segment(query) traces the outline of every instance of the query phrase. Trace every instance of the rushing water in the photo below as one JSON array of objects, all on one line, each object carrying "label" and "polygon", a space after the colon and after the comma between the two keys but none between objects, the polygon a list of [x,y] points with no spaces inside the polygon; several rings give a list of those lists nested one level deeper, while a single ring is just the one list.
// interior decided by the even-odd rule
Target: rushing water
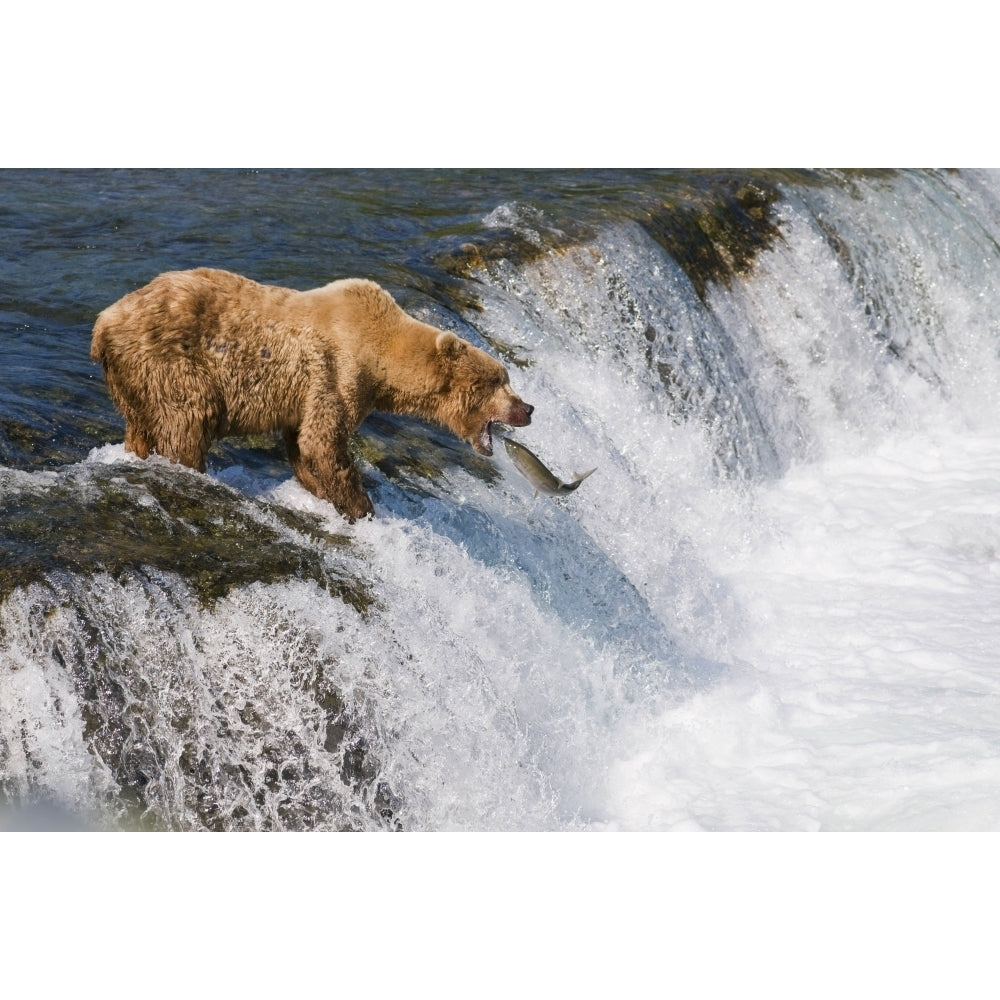
[{"label": "rushing water", "polygon": [[[141,830],[1000,829],[1000,427],[996,404],[1000,363],[1000,176],[986,172],[809,173],[537,172],[97,172],[5,172],[0,177],[3,260],[0,288],[0,796],[8,821]],[[306,289],[349,274],[378,279],[411,313],[477,342],[507,363],[515,390],[537,407],[532,425],[515,433],[563,477],[598,467],[567,499],[536,498],[502,451],[486,460],[441,430],[398,417],[371,417],[355,444],[377,519],[351,527],[293,480],[276,439],[219,442],[205,475],[124,454],[123,425],[88,354],[91,325],[100,309],[165,269],[220,266],[262,281]]]}]

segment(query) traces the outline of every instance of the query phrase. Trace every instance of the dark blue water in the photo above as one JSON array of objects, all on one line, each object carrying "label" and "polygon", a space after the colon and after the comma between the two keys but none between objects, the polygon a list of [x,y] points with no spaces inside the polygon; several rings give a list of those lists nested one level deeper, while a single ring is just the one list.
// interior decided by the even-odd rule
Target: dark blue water
[{"label": "dark blue water", "polygon": [[6,362],[0,375],[0,462],[20,467],[56,465],[83,457],[93,445],[115,438],[120,422],[109,404],[97,370],[88,360],[90,328],[99,310],[163,271],[207,265],[227,268],[264,282],[308,289],[344,276],[365,276],[381,282],[407,304],[429,297],[446,301],[457,280],[434,261],[484,233],[483,219],[500,205],[517,200],[545,214],[548,226],[577,229],[658,204],[663,197],[693,197],[710,182],[669,172],[429,171],[54,171],[5,171],[0,177],[0,232],[3,238],[0,331]]}]

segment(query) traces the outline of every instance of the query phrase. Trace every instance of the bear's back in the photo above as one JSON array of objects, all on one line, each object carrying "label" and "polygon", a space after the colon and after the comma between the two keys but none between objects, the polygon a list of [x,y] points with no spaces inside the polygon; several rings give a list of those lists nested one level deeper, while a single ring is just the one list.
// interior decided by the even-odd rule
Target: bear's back
[{"label": "bear's back", "polygon": [[146,285],[124,296],[99,314],[94,326],[90,357],[96,361],[124,351],[161,350],[177,349],[183,352],[196,350],[234,317],[245,317],[280,311],[283,303],[296,293],[289,289],[262,285],[244,277],[224,270],[201,268],[195,270],[163,272]]}]

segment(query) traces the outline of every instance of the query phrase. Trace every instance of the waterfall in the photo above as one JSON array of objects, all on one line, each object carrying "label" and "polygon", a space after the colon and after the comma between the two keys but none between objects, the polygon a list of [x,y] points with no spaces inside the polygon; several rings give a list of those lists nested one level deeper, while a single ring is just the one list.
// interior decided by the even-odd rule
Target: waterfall
[{"label": "waterfall", "polygon": [[[396,418],[373,417],[359,435],[358,454],[377,518],[351,527],[292,480],[276,446],[254,465],[240,451],[215,450],[208,476],[127,455],[115,439],[50,468],[0,468],[5,537],[0,545],[0,800],[11,814],[54,807],[82,827],[175,830],[841,828],[944,823],[940,798],[905,771],[938,708],[906,687],[912,732],[858,730],[859,747],[899,738],[897,782],[916,789],[888,819],[868,805],[853,813],[848,787],[883,751],[860,752],[834,780],[811,763],[821,748],[801,721],[814,705],[772,657],[795,655],[767,627],[798,594],[831,636],[830,669],[858,654],[857,685],[871,665],[849,639],[866,612],[845,601],[848,590],[786,590],[776,554],[792,545],[832,565],[837,555],[815,533],[835,539],[854,495],[859,525],[924,468],[924,488],[944,505],[963,502],[946,484],[964,480],[981,503],[972,521],[941,513],[919,535],[957,587],[987,587],[997,560],[986,470],[994,469],[1000,345],[1000,176],[990,172],[751,174],[665,196],[656,177],[609,210],[566,189],[549,198],[508,199],[413,263],[402,298],[414,315],[464,335],[505,361],[515,390],[536,407],[532,426],[512,433],[564,477],[596,466],[598,470],[567,499],[536,497],[503,454],[484,460],[441,431]],[[1000,728],[983,720],[968,701],[983,743],[957,742],[945,768],[989,782]],[[815,688],[847,728],[857,687]],[[942,631],[925,636],[930,661],[965,669]],[[904,533],[883,551],[899,573],[919,539]],[[966,685],[995,698],[988,661],[974,663]],[[931,606],[900,603],[895,633]],[[888,530],[904,531],[913,510],[900,501]],[[761,766],[741,784],[734,776],[740,755]],[[969,823],[993,827],[1000,819],[985,806]],[[800,583],[811,578],[808,561],[793,564]]]}]

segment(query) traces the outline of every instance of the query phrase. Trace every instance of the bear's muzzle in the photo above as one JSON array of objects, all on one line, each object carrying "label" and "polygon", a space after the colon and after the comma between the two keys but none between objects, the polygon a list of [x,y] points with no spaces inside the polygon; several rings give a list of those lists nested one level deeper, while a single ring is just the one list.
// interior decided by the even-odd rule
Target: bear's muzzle
[{"label": "bear's muzzle", "polygon": [[518,397],[514,396],[503,411],[495,417],[491,417],[483,426],[477,438],[471,441],[475,450],[484,455],[489,456],[493,454],[492,432],[495,424],[501,424],[513,427],[521,427],[530,424],[534,407],[526,403]]},{"label": "bear's muzzle", "polygon": [[531,414],[533,413],[534,407],[517,398],[511,405],[509,413],[507,417],[503,422],[511,426],[527,426],[531,421]]}]

